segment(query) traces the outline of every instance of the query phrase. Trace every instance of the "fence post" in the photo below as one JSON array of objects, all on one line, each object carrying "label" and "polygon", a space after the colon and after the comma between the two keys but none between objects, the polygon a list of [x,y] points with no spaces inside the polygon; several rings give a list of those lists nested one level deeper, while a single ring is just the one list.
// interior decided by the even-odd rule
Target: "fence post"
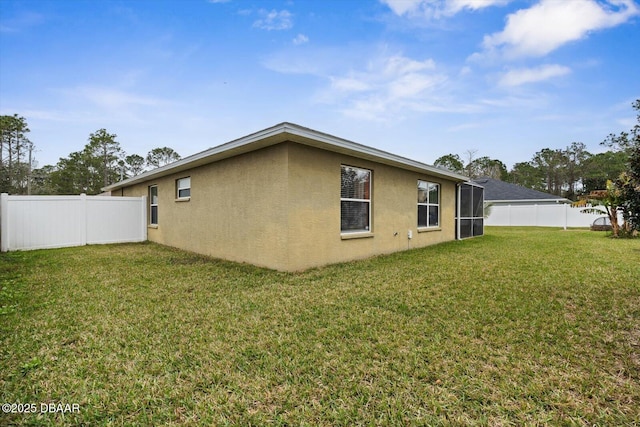
[{"label": "fence post", "polygon": [[8,211],[9,213],[8,202],[8,193],[1,193],[0,196],[0,252],[7,252],[9,249],[9,240],[10,236],[9,229],[9,218]]},{"label": "fence post", "polygon": [[142,219],[141,223],[142,229],[142,240],[145,241],[148,239],[147,232],[147,196],[143,196],[141,197],[142,209],[141,208]]},{"label": "fence post", "polygon": [[82,222],[80,227],[81,235],[81,246],[87,245],[87,228],[88,220],[87,218],[88,214],[87,201],[87,197],[86,193],[81,193],[80,196],[82,216]]}]

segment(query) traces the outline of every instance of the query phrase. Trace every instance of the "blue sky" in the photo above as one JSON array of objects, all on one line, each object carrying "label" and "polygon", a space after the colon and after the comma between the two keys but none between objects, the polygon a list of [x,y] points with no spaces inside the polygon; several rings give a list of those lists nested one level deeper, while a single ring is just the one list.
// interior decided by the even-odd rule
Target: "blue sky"
[{"label": "blue sky", "polygon": [[575,141],[584,142],[593,154],[604,150],[599,144],[609,133],[631,129],[636,119],[630,104],[640,96],[640,2],[631,0],[353,0],[241,1],[237,0],[33,1],[0,0],[0,114],[18,114],[27,118],[39,165],[51,164],[86,145],[89,134],[103,127],[115,135],[128,154],[145,154],[154,147],[169,146],[186,156],[284,121],[292,122],[430,164],[448,152],[463,155],[468,150],[512,164],[528,160],[541,148],[563,148]]}]

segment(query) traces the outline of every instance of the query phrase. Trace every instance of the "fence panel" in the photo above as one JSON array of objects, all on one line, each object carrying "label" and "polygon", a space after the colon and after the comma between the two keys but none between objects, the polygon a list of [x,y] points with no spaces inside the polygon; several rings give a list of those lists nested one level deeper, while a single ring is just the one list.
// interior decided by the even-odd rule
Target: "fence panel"
[{"label": "fence panel", "polygon": [[76,246],[91,244],[146,241],[146,198],[97,196],[10,196],[3,193],[0,197],[0,248],[3,252],[11,250],[24,250]]},{"label": "fence panel", "polygon": [[146,198],[125,197],[96,196],[87,198],[87,244],[99,244],[142,241],[146,240]]},{"label": "fence panel", "polygon": [[603,213],[589,214],[582,212],[585,208],[572,207],[567,204],[555,204],[553,205],[493,205],[490,209],[490,214],[486,221],[486,225],[491,226],[536,226],[559,227],[589,227],[595,219],[606,214],[603,207],[599,207]]}]

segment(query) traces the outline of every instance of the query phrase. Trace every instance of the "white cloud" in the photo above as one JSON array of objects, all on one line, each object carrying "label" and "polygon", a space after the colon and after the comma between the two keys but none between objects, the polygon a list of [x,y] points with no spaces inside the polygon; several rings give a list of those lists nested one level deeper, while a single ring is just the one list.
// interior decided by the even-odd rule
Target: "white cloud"
[{"label": "white cloud", "polygon": [[503,6],[507,4],[513,0],[447,0],[445,9],[451,14],[457,13],[465,9],[472,10],[478,10],[489,7],[494,6]]},{"label": "white cloud", "polygon": [[529,83],[539,82],[571,73],[571,69],[565,66],[550,64],[532,68],[522,68],[510,70],[504,74],[500,80],[500,85],[505,86],[517,86]]},{"label": "white cloud", "polygon": [[285,30],[290,29],[293,25],[292,19],[293,15],[289,11],[285,10],[278,11],[274,10],[269,11],[262,9],[257,12],[262,17],[253,23],[253,27],[266,30]]},{"label": "white cloud", "polygon": [[99,107],[114,110],[120,110],[134,106],[140,106],[151,107],[165,105],[166,101],[155,98],[143,96],[113,88],[96,86],[79,86],[74,88],[62,90],[60,92],[73,98],[78,98],[86,100]]},{"label": "white cloud", "polygon": [[513,0],[380,0],[382,3],[387,5],[396,15],[401,16],[432,18],[439,18],[452,16],[466,9],[472,11],[494,6],[501,6],[506,4]]},{"label": "white cloud", "polygon": [[307,43],[309,40],[309,39],[306,35],[302,34],[298,34],[293,40],[293,44],[295,45],[299,45]]},{"label": "white cloud", "polygon": [[330,77],[331,84],[319,97],[323,102],[342,104],[342,112],[348,116],[370,120],[384,120],[391,115],[414,111],[422,111],[426,108],[424,103],[433,99],[429,95],[435,90],[447,82],[447,77],[436,69],[436,65],[432,59],[428,59],[420,61],[398,54],[393,55],[383,55],[369,61],[363,70],[351,71],[345,75]]},{"label": "white cloud", "polygon": [[261,62],[264,67],[275,72],[286,74],[305,74],[318,76],[324,78],[341,73],[357,64],[361,63],[365,58],[369,48],[359,45],[345,48],[345,46],[316,46],[306,49],[288,48],[266,55]]},{"label": "white cloud", "polygon": [[405,14],[409,12],[415,11],[419,7],[423,0],[379,0],[384,4],[385,4],[395,13],[400,16]]},{"label": "white cloud", "polygon": [[383,62],[385,65],[383,70],[384,74],[390,76],[401,75],[409,73],[419,72],[425,70],[431,70],[435,68],[435,63],[431,58],[423,61],[418,61],[399,55],[387,57]]},{"label": "white cloud", "polygon": [[488,55],[502,54],[509,58],[530,56],[537,57],[543,56],[569,42],[584,38],[592,31],[613,27],[625,22],[633,16],[638,14],[640,10],[632,0],[609,0],[603,3],[592,0],[543,0],[529,8],[520,10],[508,16],[506,25],[503,31],[485,36],[483,43],[484,52],[480,54],[474,54],[472,58],[481,58]]},{"label": "white cloud", "polygon": [[416,97],[423,93],[428,89],[436,86],[445,80],[442,75],[427,75],[415,73],[400,76],[388,84],[388,90],[389,98],[393,100]]},{"label": "white cloud", "polygon": [[371,86],[367,82],[351,77],[330,77],[331,83],[331,87],[337,91],[346,93],[351,92],[360,92],[370,90]]},{"label": "white cloud", "polygon": [[461,68],[459,72],[459,76],[467,76],[473,74],[473,72],[472,68],[468,66],[465,66]]}]

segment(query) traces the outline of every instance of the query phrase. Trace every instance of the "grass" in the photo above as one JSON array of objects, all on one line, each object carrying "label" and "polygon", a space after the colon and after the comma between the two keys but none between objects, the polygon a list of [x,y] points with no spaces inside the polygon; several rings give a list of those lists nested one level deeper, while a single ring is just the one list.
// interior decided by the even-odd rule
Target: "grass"
[{"label": "grass", "polygon": [[579,230],[492,228],[484,237],[291,274],[211,259],[150,243],[83,247],[2,254],[0,258],[0,402],[80,404],[79,413],[0,414],[0,425],[299,425],[303,426],[404,425],[561,425],[574,426],[635,425],[640,419],[640,244],[638,240],[613,240],[600,233]]}]

